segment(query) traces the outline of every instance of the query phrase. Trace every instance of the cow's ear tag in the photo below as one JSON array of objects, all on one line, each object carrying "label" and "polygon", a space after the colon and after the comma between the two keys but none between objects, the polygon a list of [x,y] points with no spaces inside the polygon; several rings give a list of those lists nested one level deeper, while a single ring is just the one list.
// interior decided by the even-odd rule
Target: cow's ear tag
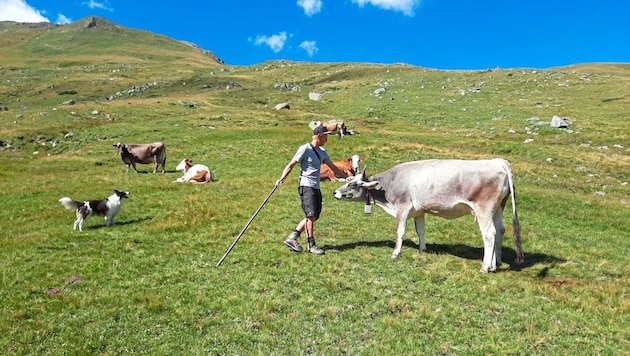
[{"label": "cow's ear tag", "polygon": [[365,204],[364,207],[364,213],[367,214],[371,214],[372,212],[372,205],[370,204]]}]

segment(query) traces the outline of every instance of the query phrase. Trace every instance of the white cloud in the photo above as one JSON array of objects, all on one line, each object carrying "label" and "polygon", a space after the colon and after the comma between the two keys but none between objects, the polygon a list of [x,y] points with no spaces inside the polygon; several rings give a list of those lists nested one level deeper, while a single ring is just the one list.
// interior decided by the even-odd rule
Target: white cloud
[{"label": "white cloud", "polygon": [[64,25],[73,22],[71,19],[62,14],[58,14],[58,16],[56,22],[57,24]]},{"label": "white cloud", "polygon": [[270,47],[274,53],[280,52],[283,48],[286,41],[288,37],[286,32],[283,31],[278,34],[275,34],[271,36],[264,36],[258,35],[254,43],[258,45],[264,44]]},{"label": "white cloud", "polygon": [[316,45],[316,41],[304,41],[298,46],[303,49],[308,53],[309,57],[312,57],[319,49]]},{"label": "white cloud", "polygon": [[25,0],[0,0],[0,21],[30,22],[50,22],[50,20],[43,16],[41,12],[27,4]]},{"label": "white cloud", "polygon": [[298,0],[297,5],[301,7],[304,11],[307,16],[311,16],[317,13],[321,12],[322,6],[323,4],[321,0]]},{"label": "white cloud", "polygon": [[90,8],[91,9],[100,9],[110,11],[114,10],[108,6],[108,1],[100,2],[94,0],[90,0],[87,2],[83,2],[82,5],[84,5]]},{"label": "white cloud", "polygon": [[403,13],[404,15],[412,17],[415,15],[414,8],[420,4],[420,0],[352,0],[352,2],[357,4],[361,7],[368,4],[387,10],[399,11]]}]

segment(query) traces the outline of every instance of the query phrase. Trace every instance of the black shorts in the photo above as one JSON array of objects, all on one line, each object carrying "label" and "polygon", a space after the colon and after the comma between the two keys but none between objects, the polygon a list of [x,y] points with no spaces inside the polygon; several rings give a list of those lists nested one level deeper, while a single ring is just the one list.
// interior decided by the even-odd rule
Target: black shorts
[{"label": "black shorts", "polygon": [[303,210],[307,218],[308,217],[314,217],[319,218],[322,210],[322,197],[321,190],[310,187],[302,186],[298,186],[298,192],[300,196]]}]

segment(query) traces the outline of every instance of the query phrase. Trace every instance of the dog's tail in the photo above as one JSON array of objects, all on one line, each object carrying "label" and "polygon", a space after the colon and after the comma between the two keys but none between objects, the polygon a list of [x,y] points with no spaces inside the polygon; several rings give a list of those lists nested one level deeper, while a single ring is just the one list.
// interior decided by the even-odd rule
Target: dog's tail
[{"label": "dog's tail", "polygon": [[59,200],[59,201],[62,205],[65,208],[69,210],[75,210],[84,204],[81,202],[74,201],[73,199],[66,197],[64,197]]}]

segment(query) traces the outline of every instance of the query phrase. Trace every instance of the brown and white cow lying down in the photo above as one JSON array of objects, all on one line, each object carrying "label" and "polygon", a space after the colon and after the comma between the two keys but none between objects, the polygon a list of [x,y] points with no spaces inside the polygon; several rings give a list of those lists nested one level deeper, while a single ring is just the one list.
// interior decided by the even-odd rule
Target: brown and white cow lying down
[{"label": "brown and white cow lying down", "polygon": [[131,165],[137,174],[136,163],[145,164],[154,163],[154,169],[153,173],[155,173],[160,165],[162,166],[162,173],[165,173],[166,152],[166,148],[163,142],[157,142],[149,144],[125,144],[120,142],[112,146],[119,148],[117,149],[122,161],[127,165],[126,172],[127,174]]},{"label": "brown and white cow lying down", "polygon": [[344,136],[349,134],[348,130],[344,122],[340,120],[336,120],[334,119],[322,124],[327,128],[327,131],[335,133],[341,138],[345,137]]},{"label": "brown and white cow lying down", "polygon": [[[359,168],[360,162],[364,161],[364,158],[357,155],[353,155],[353,156],[345,160],[333,162],[338,168],[346,173],[348,177],[355,176],[359,172]],[[333,181],[334,180],[338,180],[333,171],[326,165],[322,165],[320,173],[320,179]],[[344,181],[347,179],[338,179]]]},{"label": "brown and white cow lying down", "polygon": [[186,158],[177,165],[176,170],[185,172],[183,176],[173,181],[174,182],[206,183],[214,180],[214,173],[206,166],[202,164],[197,164],[193,165],[190,159]]},{"label": "brown and white cow lying down", "polygon": [[483,237],[484,251],[481,272],[495,271],[501,263],[502,244],[505,230],[502,220],[502,213],[508,198],[511,197],[513,214],[513,226],[516,249],[516,263],[522,263],[524,259],[521,243],[520,225],[517,214],[515,191],[510,163],[503,159],[498,158],[489,160],[430,160],[409,162],[398,165],[382,173],[369,177],[365,175],[365,170],[351,179],[346,184],[335,191],[334,196],[338,199],[363,202],[367,204],[375,203],[397,219],[397,239],[392,258],[400,256],[407,218],[414,218],[420,251],[426,250],[425,237],[425,214],[430,214],[449,219],[457,218],[471,213],[477,221]]},{"label": "brown and white cow lying down", "polygon": [[351,135],[355,132],[348,129],[345,124],[342,120],[333,119],[327,122],[316,121],[312,121],[309,125],[310,128],[313,129],[318,126],[322,125],[326,127],[328,131],[338,135],[338,137],[342,138],[346,135]]}]

